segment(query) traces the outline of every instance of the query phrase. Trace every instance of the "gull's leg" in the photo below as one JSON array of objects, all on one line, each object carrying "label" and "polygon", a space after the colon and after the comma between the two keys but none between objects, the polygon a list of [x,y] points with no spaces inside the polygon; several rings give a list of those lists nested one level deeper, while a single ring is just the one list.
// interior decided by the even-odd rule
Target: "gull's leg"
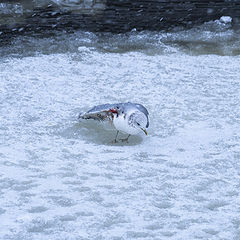
[{"label": "gull's leg", "polygon": [[127,138],[123,139],[119,139],[123,142],[127,142],[128,144],[128,140],[130,136],[130,133]]},{"label": "gull's leg", "polygon": [[119,131],[117,131],[115,138],[112,142],[113,143],[117,143],[117,138]]}]

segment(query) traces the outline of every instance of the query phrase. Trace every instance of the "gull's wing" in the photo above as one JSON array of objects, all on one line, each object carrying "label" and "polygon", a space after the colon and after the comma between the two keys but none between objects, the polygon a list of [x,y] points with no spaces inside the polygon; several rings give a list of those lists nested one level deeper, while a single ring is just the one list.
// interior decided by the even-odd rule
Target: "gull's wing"
[{"label": "gull's wing", "polygon": [[112,120],[113,117],[111,112],[108,110],[115,109],[120,106],[118,105],[120,104],[104,104],[102,105],[98,105],[94,107],[88,111],[84,113],[79,114],[79,119],[91,119],[100,121],[111,120]]},{"label": "gull's wing", "polygon": [[91,119],[101,121],[112,121],[113,117],[112,112],[109,110],[113,109],[117,109],[115,110],[122,109],[126,109],[130,108],[130,109],[134,108],[137,109],[145,114],[147,118],[147,128],[149,125],[149,121],[148,116],[149,114],[146,108],[142,105],[141,104],[128,102],[129,103],[122,103],[108,104],[104,104],[95,106],[87,112],[79,114],[79,119]]}]

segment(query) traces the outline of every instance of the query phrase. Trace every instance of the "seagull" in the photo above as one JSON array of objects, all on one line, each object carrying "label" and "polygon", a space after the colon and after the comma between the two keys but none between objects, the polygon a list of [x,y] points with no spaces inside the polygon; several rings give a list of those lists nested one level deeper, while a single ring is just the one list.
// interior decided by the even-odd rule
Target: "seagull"
[{"label": "seagull", "polygon": [[142,104],[128,102],[126,103],[106,104],[98,105],[92,108],[88,111],[84,113],[79,113],[78,119],[84,119],[86,120],[90,119],[98,121],[104,123],[106,123],[114,127],[117,131],[115,138],[113,143],[118,143],[117,138],[120,131],[129,135],[126,139],[119,139],[119,140],[128,142],[129,136],[138,134],[143,131],[146,135],[148,134],[146,129],[149,127],[149,120],[148,116],[149,114],[147,110]]}]

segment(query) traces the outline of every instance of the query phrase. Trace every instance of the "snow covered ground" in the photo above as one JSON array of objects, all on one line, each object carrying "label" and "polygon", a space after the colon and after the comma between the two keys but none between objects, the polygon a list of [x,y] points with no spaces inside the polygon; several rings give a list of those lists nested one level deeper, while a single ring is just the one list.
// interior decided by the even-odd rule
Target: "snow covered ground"
[{"label": "snow covered ground", "polygon": [[[40,50],[36,51],[33,47],[34,43],[19,39],[20,43],[8,47],[15,55],[1,57],[0,66],[0,240],[40,240],[44,239],[59,240],[118,240],[122,239],[187,240],[203,239],[220,240],[240,240],[240,199],[239,195],[240,179],[240,57],[232,55],[225,56],[205,54],[206,49],[199,55],[202,44],[192,52],[187,52],[174,44],[167,46],[157,41],[157,35],[149,39],[147,34],[136,34],[124,45],[118,46],[127,37],[117,36],[117,45],[113,37],[94,40],[94,44],[90,44],[88,38],[83,39],[75,35],[58,41],[59,47],[47,39],[39,39]],[[130,143],[111,144],[116,132],[102,130],[100,126],[82,124],[77,121],[77,114],[97,104],[126,101],[139,102],[148,108],[150,115],[150,123],[149,136],[138,136],[130,138]],[[139,44],[145,40],[144,50]],[[173,38],[181,38],[177,35]]]}]

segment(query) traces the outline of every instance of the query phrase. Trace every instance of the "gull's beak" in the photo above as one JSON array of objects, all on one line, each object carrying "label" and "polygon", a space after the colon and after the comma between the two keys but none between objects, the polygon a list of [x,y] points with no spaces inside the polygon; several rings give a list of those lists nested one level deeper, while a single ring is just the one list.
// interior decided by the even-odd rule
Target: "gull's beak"
[{"label": "gull's beak", "polygon": [[146,129],[141,128],[142,131],[143,129],[143,131],[147,136],[148,134],[146,130]]}]

